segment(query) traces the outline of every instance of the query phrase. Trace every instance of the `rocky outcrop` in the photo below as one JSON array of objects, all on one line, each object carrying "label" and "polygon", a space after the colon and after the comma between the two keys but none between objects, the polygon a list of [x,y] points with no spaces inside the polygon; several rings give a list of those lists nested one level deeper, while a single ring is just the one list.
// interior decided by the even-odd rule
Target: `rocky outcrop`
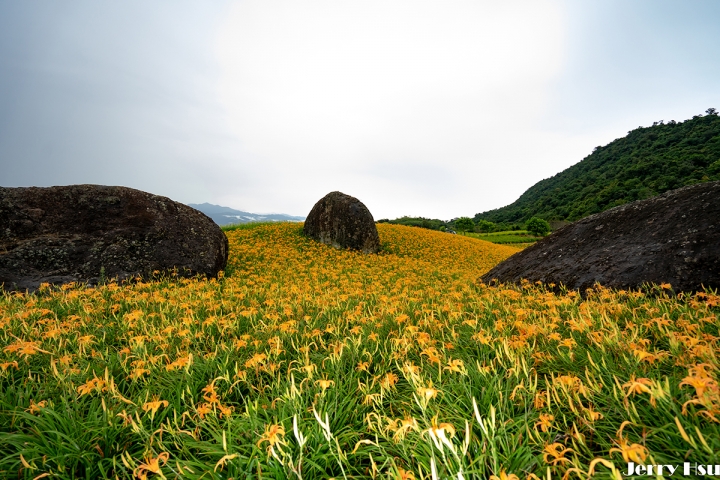
[{"label": "rocky outcrop", "polygon": [[43,188],[0,188],[0,281],[7,290],[35,290],[42,283],[61,284],[71,282],[97,283],[101,277],[124,279],[177,269],[178,274],[186,276],[197,275],[215,276],[226,266],[228,255],[228,241],[224,233],[213,221],[199,211],[169,199],[126,187],[91,185],[74,185]]},{"label": "rocky outcrop", "polygon": [[346,248],[354,250],[359,250],[365,253],[377,253],[380,245],[378,232],[372,214],[362,202],[351,196],[336,191],[328,194],[316,203],[305,220],[304,227],[304,235],[326,244],[339,248]]},{"label": "rocky outcrop", "polygon": [[627,289],[640,287],[644,283],[669,283],[676,292],[700,291],[703,287],[720,288],[720,182],[707,182],[674,190],[653,198],[626,204],[586,218],[565,227],[501,263],[480,278],[487,284],[495,279],[502,282],[517,282],[522,279],[552,283],[583,291],[597,282],[604,286]]}]

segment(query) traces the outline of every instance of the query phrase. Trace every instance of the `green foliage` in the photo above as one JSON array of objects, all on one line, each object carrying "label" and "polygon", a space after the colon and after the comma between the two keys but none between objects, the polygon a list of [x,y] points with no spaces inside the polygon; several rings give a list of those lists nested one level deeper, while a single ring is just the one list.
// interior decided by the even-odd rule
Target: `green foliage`
[{"label": "green foliage", "polygon": [[512,230],[508,231],[503,231],[488,233],[471,233],[470,236],[497,244],[512,244],[513,246],[517,244],[531,244],[541,239],[543,237],[536,236],[525,230]]},{"label": "green foliage", "polygon": [[474,218],[476,222],[483,220],[495,222],[521,223],[535,217],[551,220],[564,220],[573,221],[626,203],[651,197],[681,187],[707,181],[720,180],[720,117],[714,109],[709,109],[706,116],[696,116],[684,122],[658,122],[650,127],[641,127],[629,132],[627,136],[616,140],[603,147],[596,147],[593,153],[577,164],[550,178],[541,181],[529,189],[512,204],[501,208],[477,214]]},{"label": "green foliage", "polygon": [[456,219],[454,223],[457,230],[467,232],[472,231],[475,225],[472,219],[468,217],[461,217]]},{"label": "green foliage", "polygon": [[527,222],[526,227],[528,231],[538,236],[543,236],[550,232],[550,226],[548,222],[542,219],[534,217]]},{"label": "green foliage", "polygon": [[378,223],[385,223],[417,227],[435,230],[442,230],[441,227],[448,228],[448,222],[437,219],[430,219],[422,217],[410,217],[405,216],[393,220],[383,219],[378,221]]},{"label": "green foliage", "polygon": [[476,224],[476,231],[478,231],[484,233],[488,233],[494,231],[496,227],[496,224],[492,222],[485,220],[479,220]]}]

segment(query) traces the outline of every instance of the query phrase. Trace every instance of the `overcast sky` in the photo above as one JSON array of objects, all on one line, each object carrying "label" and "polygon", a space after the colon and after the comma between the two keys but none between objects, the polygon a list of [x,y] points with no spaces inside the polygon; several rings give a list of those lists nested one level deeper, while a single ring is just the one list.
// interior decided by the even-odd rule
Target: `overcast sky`
[{"label": "overcast sky", "polygon": [[720,108],[720,2],[714,0],[532,1],[291,1],[189,2],[177,1],[69,2],[0,0],[0,186],[44,186],[89,183],[130,186],[187,203],[209,202],[256,213],[307,214],[315,202],[330,191],[339,190],[363,200],[376,219],[406,215],[448,219],[508,205],[532,185],[580,161],[594,149],[656,120],[685,120],[712,107]]}]

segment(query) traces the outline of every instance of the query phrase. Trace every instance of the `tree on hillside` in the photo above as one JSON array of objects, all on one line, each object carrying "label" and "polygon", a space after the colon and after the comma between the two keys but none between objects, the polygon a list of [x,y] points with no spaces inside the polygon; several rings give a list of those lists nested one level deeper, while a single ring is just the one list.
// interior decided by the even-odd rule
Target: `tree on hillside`
[{"label": "tree on hillside", "polygon": [[479,220],[476,224],[476,230],[483,233],[487,233],[492,232],[495,228],[496,227],[495,223],[485,220]]},{"label": "tree on hillside", "polygon": [[468,217],[460,217],[455,222],[455,226],[457,230],[462,231],[468,232],[473,230],[475,225],[472,219]]},{"label": "tree on hillside", "polygon": [[430,219],[422,217],[410,217],[404,216],[393,220],[389,220],[383,219],[377,223],[386,222],[392,224],[411,226],[436,230],[439,230],[442,225],[447,227],[447,223],[441,220],[437,219]]},{"label": "tree on hillside", "polygon": [[539,236],[543,236],[550,232],[550,226],[548,222],[542,219],[536,217],[532,217],[526,224],[526,229],[535,235]]}]

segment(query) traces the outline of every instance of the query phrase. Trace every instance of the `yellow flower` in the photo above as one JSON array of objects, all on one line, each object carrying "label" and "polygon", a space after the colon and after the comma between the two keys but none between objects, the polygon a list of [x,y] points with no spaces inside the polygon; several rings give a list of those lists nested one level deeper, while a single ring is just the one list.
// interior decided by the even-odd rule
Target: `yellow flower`
[{"label": "yellow flower", "polygon": [[154,473],[159,475],[163,478],[165,478],[162,472],[160,462],[164,465],[166,464],[170,454],[166,452],[162,452],[156,458],[146,457],[145,462],[139,465],[132,473],[140,480],[147,480],[149,473]]},{"label": "yellow flower", "polygon": [[499,476],[495,475],[491,475],[489,479],[490,480],[520,480],[518,476],[514,474],[507,474],[504,469],[503,471],[502,469]]},{"label": "yellow flower", "polygon": [[444,369],[453,372],[465,374],[466,373],[464,363],[463,361],[459,359],[454,359],[456,360],[450,360],[448,364]]},{"label": "yellow flower", "polygon": [[170,403],[166,400],[158,400],[158,396],[154,396],[153,401],[147,402],[142,407],[145,412],[150,411],[151,413],[151,417],[154,417],[155,413],[162,407],[167,407]]},{"label": "yellow flower", "polygon": [[437,389],[430,387],[418,387],[417,392],[420,396],[422,398],[426,400],[426,401],[435,398],[439,392]]},{"label": "yellow flower", "polygon": [[18,340],[18,341],[4,348],[4,351],[9,353],[18,352],[26,357],[34,354],[38,352],[50,353],[46,351],[39,348],[39,343],[32,341],[24,341]]},{"label": "yellow flower", "polygon": [[559,443],[553,443],[545,446],[543,456],[545,462],[553,466],[558,464],[558,463],[562,464],[569,461],[566,457],[565,459],[564,454],[572,452],[572,449],[566,448],[563,444]]},{"label": "yellow flower", "polygon": [[689,385],[695,388],[697,397],[703,397],[708,390],[718,389],[717,382],[705,371],[705,367],[710,366],[706,364],[701,364],[690,368],[690,375],[686,376],[680,384],[680,386]]},{"label": "yellow flower", "polygon": [[335,382],[331,380],[325,379],[320,379],[315,382],[315,384],[320,386],[321,387],[323,392],[328,388],[332,386]]},{"label": "yellow flower", "polygon": [[454,427],[452,424],[444,422],[437,424],[437,416],[432,419],[431,427],[425,431],[433,441],[435,445],[439,450],[443,449],[442,445],[446,446],[452,450],[454,448],[446,433],[449,434],[450,438],[454,437],[456,432]]},{"label": "yellow flower", "polygon": [[408,415],[404,419],[399,422],[400,424],[396,429],[393,438],[395,442],[402,441],[408,431],[412,430],[417,432],[419,429],[417,422],[414,417]]},{"label": "yellow flower", "polygon": [[210,404],[219,404],[220,400],[215,389],[214,383],[210,383],[200,391],[204,392],[203,398]]},{"label": "yellow flower", "polygon": [[356,369],[358,371],[363,371],[367,372],[370,364],[370,363],[366,361],[364,362],[358,362]]},{"label": "yellow flower", "polygon": [[269,425],[266,425],[264,433],[256,444],[260,448],[263,443],[268,442],[268,452],[271,452],[274,446],[283,443],[283,438],[285,434],[285,430],[283,426],[279,424],[273,424]]},{"label": "yellow flower", "polygon": [[393,388],[399,379],[397,375],[393,373],[388,373],[381,379],[380,385],[382,390],[389,390]]},{"label": "yellow flower", "polygon": [[135,380],[140,379],[143,375],[147,375],[151,372],[147,369],[138,367],[134,369],[132,373],[128,376],[128,379]]},{"label": "yellow flower", "polygon": [[205,417],[205,416],[213,411],[212,406],[212,404],[208,403],[203,403],[199,405],[198,405],[196,409],[201,419]]},{"label": "yellow flower", "polygon": [[16,369],[18,369],[18,365],[17,361],[11,361],[13,362],[8,362],[0,363],[0,369],[1,367],[2,371],[6,371],[8,368],[12,366],[13,367]]},{"label": "yellow flower", "polygon": [[46,407],[47,405],[47,400],[43,400],[37,403],[33,400],[32,399],[29,408],[25,411],[27,411],[32,414],[38,413],[42,410],[41,409]]},{"label": "yellow flower", "polygon": [[395,478],[397,479],[395,480],[415,480],[416,478],[413,472],[411,471],[404,470],[403,468],[398,468],[398,474]]},{"label": "yellow flower", "polygon": [[536,430],[539,424],[541,432],[547,432],[552,425],[554,420],[554,416],[549,414],[541,414],[539,417],[539,421],[535,425]]},{"label": "yellow flower", "polygon": [[183,368],[190,364],[192,360],[192,354],[185,357],[181,357],[166,366],[166,370],[170,371]]},{"label": "yellow flower", "polygon": [[107,387],[105,381],[96,377],[89,380],[84,384],[78,387],[77,388],[78,393],[82,396],[89,394],[93,392],[107,391]]},{"label": "yellow flower", "polygon": [[648,454],[647,449],[643,446],[635,443],[631,444],[624,438],[621,438],[615,442],[619,447],[610,449],[609,453],[617,452],[621,453],[625,462],[632,462],[644,464],[646,458]]},{"label": "yellow flower", "polygon": [[218,404],[218,409],[219,409],[221,413],[221,417],[229,417],[232,413],[234,411],[234,407],[229,407],[221,405],[223,404]]},{"label": "yellow flower", "polygon": [[311,380],[313,373],[317,368],[318,367],[314,364],[310,364],[299,367],[299,369],[306,373]]},{"label": "yellow flower", "polygon": [[535,393],[534,402],[534,408],[540,410],[538,409],[542,409],[547,401],[547,392],[545,391],[539,391]]},{"label": "yellow flower", "polygon": [[587,414],[590,421],[593,422],[603,418],[602,414],[589,408],[585,409],[585,411],[586,415]]},{"label": "yellow flower", "polygon": [[435,347],[428,347],[421,352],[421,355],[423,355],[427,356],[429,362],[434,363],[440,364],[441,362],[441,358],[438,351]]},{"label": "yellow flower", "polygon": [[623,388],[627,389],[626,395],[628,396],[631,394],[652,393],[649,387],[652,386],[652,381],[647,378],[642,378],[636,379],[634,375],[632,375],[630,381],[623,384]]},{"label": "yellow flower", "polygon": [[251,368],[256,367],[264,363],[267,358],[268,357],[264,354],[260,353],[256,353],[250,359],[245,362],[245,367],[247,368]]}]

